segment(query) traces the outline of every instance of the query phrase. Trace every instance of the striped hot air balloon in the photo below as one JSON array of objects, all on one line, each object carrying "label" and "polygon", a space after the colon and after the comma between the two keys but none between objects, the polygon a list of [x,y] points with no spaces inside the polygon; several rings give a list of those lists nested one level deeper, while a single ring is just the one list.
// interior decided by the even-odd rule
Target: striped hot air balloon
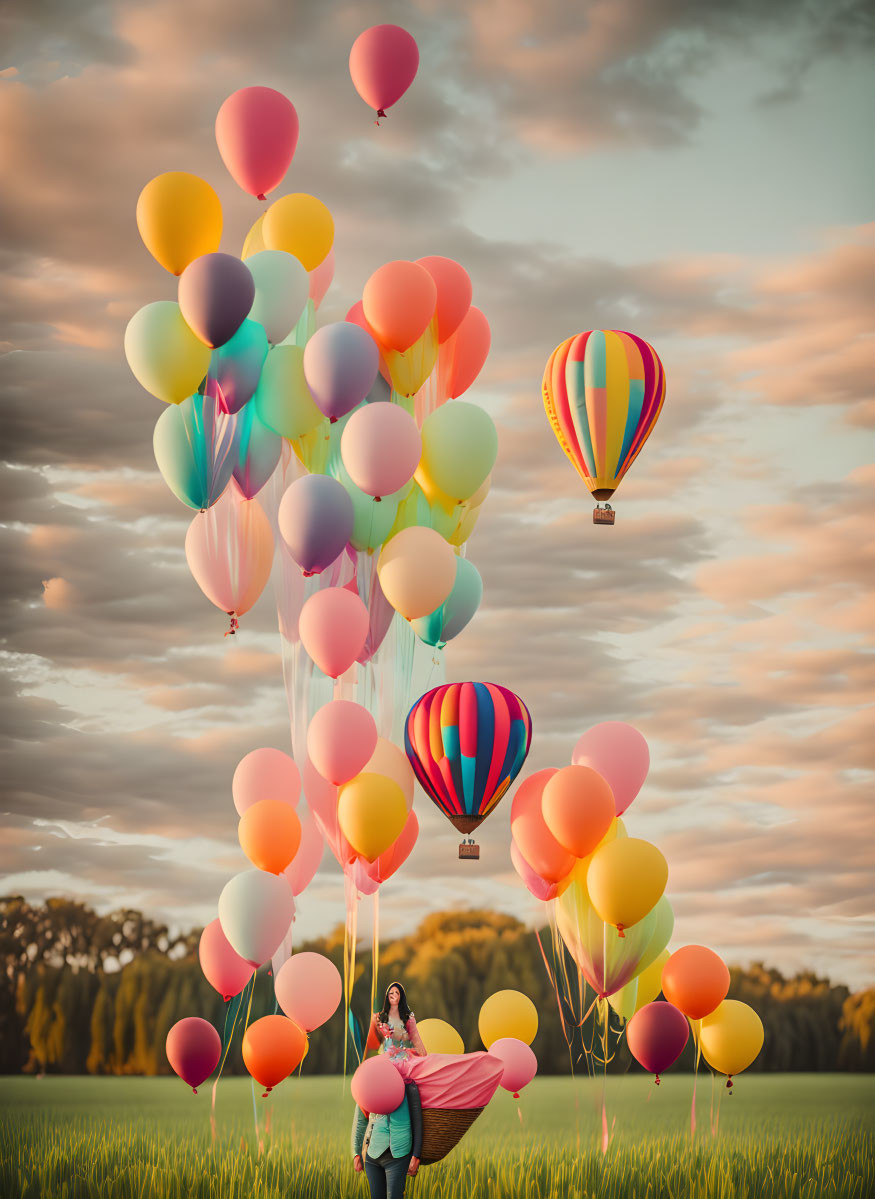
[{"label": "striped hot air balloon", "polygon": [[[462,834],[470,834],[498,804],[523,765],[531,744],[531,717],[524,703],[511,690],[491,683],[465,682],[447,684],[430,690],[418,700],[409,713],[405,728],[406,751],[418,780],[424,791]],[[479,857],[479,848],[470,840],[460,846],[459,857]]]},{"label": "striped hot air balloon", "polygon": [[[559,444],[597,501],[609,500],[650,435],[662,409],[665,395],[665,372],[660,360],[650,344],[632,333],[614,330],[593,330],[567,339],[554,350],[545,369],[542,387],[545,408]],[[613,512],[608,504],[604,510],[597,503],[593,523],[613,523]]]}]

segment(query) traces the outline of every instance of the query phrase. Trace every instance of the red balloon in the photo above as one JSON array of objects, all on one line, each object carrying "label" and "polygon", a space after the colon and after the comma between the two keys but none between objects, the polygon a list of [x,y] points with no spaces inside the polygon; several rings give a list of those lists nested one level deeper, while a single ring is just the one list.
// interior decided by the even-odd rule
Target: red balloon
[{"label": "red balloon", "polygon": [[349,69],[353,84],[362,99],[382,117],[386,115],[384,110],[396,103],[407,90],[415,77],[419,63],[419,53],[416,41],[407,31],[397,25],[385,24],[372,27],[362,33],[355,41],[350,52]]},{"label": "red balloon", "polygon": [[676,1062],[685,1048],[689,1035],[689,1028],[686,1018],[673,1004],[663,1001],[656,1001],[642,1007],[629,1021],[626,1034],[628,1047],[633,1056],[647,1071],[655,1074],[658,1084],[660,1074]]},{"label": "red balloon", "polygon": [[208,1021],[195,1017],[187,1017],[172,1026],[167,1035],[165,1048],[168,1061],[173,1069],[194,1091],[212,1074],[220,1059],[222,1048],[221,1038],[215,1028]]}]

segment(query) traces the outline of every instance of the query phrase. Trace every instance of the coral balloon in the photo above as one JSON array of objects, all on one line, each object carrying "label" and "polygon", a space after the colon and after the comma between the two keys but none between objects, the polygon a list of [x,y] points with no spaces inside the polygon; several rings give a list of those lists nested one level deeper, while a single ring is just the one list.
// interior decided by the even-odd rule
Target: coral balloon
[{"label": "coral balloon", "polygon": [[377,571],[381,587],[388,602],[403,616],[409,620],[428,615],[446,600],[453,587],[456,575],[455,554],[443,537],[430,528],[415,526],[401,531],[385,544],[378,560]]},{"label": "coral balloon", "polygon": [[546,882],[529,866],[514,840],[512,838],[510,853],[513,866],[531,894],[536,898],[543,901],[549,901],[555,899],[568,884],[569,880],[564,879],[559,883]]},{"label": "coral balloon", "polygon": [[491,345],[491,332],[489,324],[485,316],[479,308],[472,306],[461,323],[452,341],[447,347],[451,362],[446,394],[455,399],[469,389],[479,375],[487,359]]},{"label": "coral balloon", "polygon": [[236,952],[230,944],[222,929],[220,921],[216,918],[206,925],[200,937],[198,953],[202,972],[209,983],[223,998],[226,1002],[241,992],[253,975],[253,966]]},{"label": "coral balloon", "polygon": [[345,321],[324,326],[315,332],[306,345],[303,358],[304,374],[312,397],[319,410],[333,422],[351,411],[366,397],[373,385],[379,368],[379,354],[377,346],[371,335],[357,325]]},{"label": "coral balloon", "polygon": [[295,1070],[305,1056],[307,1048],[307,1035],[300,1026],[285,1016],[277,1015],[268,1015],[250,1024],[244,1033],[242,1045],[243,1060],[248,1072],[265,1089],[263,1097]]},{"label": "coral balloon", "polygon": [[701,1021],[699,1039],[703,1055],[708,1063],[716,1070],[728,1076],[727,1087],[732,1085],[731,1076],[740,1073],[751,1065],[758,1055],[764,1042],[764,1031],[761,1019],[750,1006],[740,1001],[727,999]]},{"label": "coral balloon", "polygon": [[583,858],[592,853],[607,833],[615,816],[615,806],[613,794],[602,776],[588,767],[571,765],[557,771],[545,783],[541,800],[542,813],[545,824],[560,845],[577,858]]},{"label": "coral balloon", "polygon": [[392,23],[370,27],[357,37],[350,51],[349,70],[354,87],[365,103],[376,111],[378,119],[386,116],[385,110],[395,104],[413,83],[419,64],[419,53],[416,41],[406,30]]},{"label": "coral balloon", "polygon": [[167,1058],[175,1073],[197,1093],[197,1089],[212,1073],[219,1061],[222,1049],[221,1039],[215,1028],[205,1020],[195,1017],[187,1017],[174,1024],[168,1032],[165,1045]]},{"label": "coral balloon", "polygon": [[352,701],[336,699],[322,706],[311,719],[307,733],[307,745],[309,758],[316,770],[328,781],[337,786],[348,782],[361,772],[373,753],[377,743],[377,728],[372,714],[361,705]]},{"label": "coral balloon", "polygon": [[238,834],[241,847],[248,858],[258,869],[277,875],[281,874],[293,860],[301,842],[301,824],[296,812],[292,806],[280,800],[264,799],[247,808],[239,821]]},{"label": "coral balloon", "polygon": [[186,534],[185,551],[190,571],[206,597],[221,610],[236,619],[246,613],[259,598],[270,576],[274,549],[273,535],[267,516],[255,500],[244,500],[228,489],[212,508],[195,516]]},{"label": "coral balloon", "polygon": [[463,1039],[453,1026],[443,1020],[435,1018],[430,1018],[417,1023],[417,1029],[428,1054],[462,1055],[465,1051]]},{"label": "coral balloon", "polygon": [[664,891],[668,876],[667,862],[659,850],[649,842],[633,838],[621,838],[610,842],[598,849],[593,855],[587,871],[586,884],[594,907],[605,923],[615,925],[622,935],[624,929],[637,924],[654,908]]},{"label": "coral balloon", "polygon": [[308,1033],[327,1022],[338,1008],[342,995],[342,979],[334,963],[322,954],[311,952],[302,952],[295,954],[284,963],[275,978],[275,992],[278,1004],[286,1015]]},{"label": "coral balloon", "polygon": [[210,351],[198,338],[185,321],[177,303],[172,301],[156,301],[143,307],[129,320],[124,337],[124,349],[128,364],[137,381],[153,395],[167,403],[178,404],[196,392],[207,373],[210,363]]},{"label": "coral balloon", "polygon": [[284,251],[295,256],[308,272],[315,270],[324,260],[332,248],[334,237],[334,223],[332,215],[326,205],[313,196],[305,193],[294,193],[277,199],[265,213],[262,229],[263,240],[268,249]]},{"label": "coral balloon", "polygon": [[283,874],[295,896],[303,892],[312,880],[320,865],[324,846],[324,838],[309,807],[305,806],[299,814],[302,829],[301,844],[298,851],[290,865],[284,870]]},{"label": "coral balloon", "polygon": [[197,258],[186,267],[179,279],[178,298],[180,310],[186,322],[201,341],[212,349],[223,345],[236,333],[251,310],[255,295],[255,285],[249,269],[239,258],[224,253],[210,253]]},{"label": "coral balloon", "polygon": [[392,845],[402,832],[407,821],[408,813],[403,791],[394,780],[378,774],[361,773],[340,788],[338,803],[338,825],[352,848],[369,862],[373,862]]},{"label": "coral balloon", "polygon": [[352,414],[343,431],[341,439],[341,453],[344,465],[356,486],[369,495],[379,498],[400,490],[412,477],[419,463],[422,450],[422,440],[415,421],[402,407],[391,403],[373,403],[363,407]]},{"label": "coral balloon", "polygon": [[250,318],[262,325],[270,342],[276,344],[282,341],[294,328],[302,313],[309,297],[309,277],[298,259],[293,255],[280,250],[264,250],[249,257],[246,263],[255,284],[255,298],[249,314]]},{"label": "coral balloon", "polygon": [[365,1060],[354,1073],[350,1086],[352,1096],[361,1110],[371,1114],[386,1115],[394,1111],[404,1099],[405,1091],[405,1082],[398,1068],[384,1055]]},{"label": "coral balloon", "polygon": [[165,172],[152,179],[142,190],[137,202],[136,217],[139,232],[146,247],[159,264],[174,275],[179,276],[187,265],[199,256],[217,251],[221,240],[223,218],[220,200],[213,188],[203,179],[189,172]]},{"label": "coral balloon", "polygon": [[516,990],[508,989],[496,992],[483,1003],[478,1018],[478,1028],[481,1039],[488,1051],[496,1040],[507,1038],[513,1038],[530,1045],[538,1031],[538,1013],[534,1003],[526,995]]},{"label": "coral balloon", "polygon": [[434,280],[437,291],[436,313],[438,337],[440,343],[446,342],[457,330],[471,307],[472,287],[469,275],[461,265],[449,258],[438,256],[428,256],[417,260],[417,264],[425,268]]},{"label": "coral balloon", "polygon": [[650,758],[646,740],[635,728],[622,722],[604,722],[594,726],[580,737],[571,756],[575,765],[589,766],[604,778],[613,792],[618,816],[623,814],[637,796],[649,770]]},{"label": "coral balloon", "polygon": [[519,1093],[534,1077],[537,1071],[537,1059],[529,1044],[512,1037],[506,1037],[495,1040],[489,1047],[489,1054],[502,1062],[504,1069],[500,1082],[502,1088],[513,1093],[513,1098],[519,1098]]},{"label": "coral balloon", "polygon": [[237,812],[241,816],[254,804],[267,799],[281,801],[294,807],[299,802],[301,787],[300,773],[294,761],[288,754],[274,748],[262,747],[251,751],[242,758],[235,770],[232,781],[232,795]]},{"label": "coral balloon", "polygon": [[660,1075],[677,1061],[686,1046],[689,1035],[689,1026],[683,1014],[668,1001],[646,1003],[629,1021],[626,1032],[628,1047],[633,1057],[649,1072],[655,1074],[658,1085]]},{"label": "coral balloon", "polygon": [[283,941],[294,918],[295,901],[285,877],[255,869],[243,872],[233,877],[221,891],[218,904],[218,914],[222,929],[230,945],[240,956],[254,967],[258,967],[270,959]]},{"label": "coral balloon", "polygon": [[458,504],[474,495],[492,471],[498,453],[498,438],[494,423],[489,415],[481,408],[464,400],[442,405],[428,416],[422,426],[422,458],[416,478],[428,496],[428,484],[432,484]]},{"label": "coral balloon", "polygon": [[396,260],[386,264],[373,273],[366,283],[362,294],[362,305],[364,317],[382,346],[390,350],[406,351],[418,341],[434,317],[437,300],[437,288],[431,274],[422,266],[406,260]]},{"label": "coral balloon", "polygon": [[336,679],[354,664],[363,650],[369,629],[369,617],[367,609],[359,597],[344,587],[328,587],[315,592],[305,601],[300,613],[298,625],[301,641],[306,651],[323,673]]},{"label": "coral balloon", "polygon": [[268,87],[254,86],[238,90],[224,101],[216,118],[215,131],[219,152],[230,174],[243,190],[261,200],[281,183],[295,153],[299,131],[299,122],[295,108],[283,94]]},{"label": "coral balloon", "polygon": [[730,983],[730,972],[723,960],[709,948],[699,945],[689,945],[676,950],[668,960],[662,974],[662,988],[666,998],[690,1019],[699,1020],[713,1012],[726,997]]},{"label": "coral balloon", "polygon": [[553,767],[538,772],[525,779],[516,792],[511,809],[511,826],[513,838],[527,864],[545,883],[558,884],[568,877],[575,865],[575,856],[558,842],[545,822],[542,810],[543,795],[548,782],[558,773]]},{"label": "coral balloon", "polygon": [[285,493],[278,509],[278,525],[280,533],[292,557],[307,576],[320,573],[333,562],[345,548],[353,532],[354,512],[352,500],[342,484],[331,478],[319,475],[308,475],[295,480]]},{"label": "coral balloon", "polygon": [[271,350],[264,364],[253,400],[257,412],[263,423],[280,435],[289,439],[297,439],[316,428],[324,418],[314,402],[306,382],[303,366],[304,351],[302,347],[281,345]]}]

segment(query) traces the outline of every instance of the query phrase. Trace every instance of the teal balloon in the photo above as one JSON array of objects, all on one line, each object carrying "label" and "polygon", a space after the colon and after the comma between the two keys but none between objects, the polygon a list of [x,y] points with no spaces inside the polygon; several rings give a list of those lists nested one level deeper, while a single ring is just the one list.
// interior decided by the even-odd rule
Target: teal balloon
[{"label": "teal balloon", "polygon": [[246,499],[252,499],[264,486],[275,470],[282,452],[282,437],[264,424],[258,415],[255,405],[248,404],[236,417],[238,432],[238,442],[236,458],[233,468],[233,476],[240,491]]},{"label": "teal balloon", "polygon": [[262,324],[247,318],[230,340],[212,352],[209,369],[209,382],[215,381],[221,391],[221,401],[228,413],[238,413],[255,393],[269,348],[267,336]]},{"label": "teal balloon", "polygon": [[229,881],[221,892],[218,903],[218,916],[222,930],[231,946],[238,954],[256,968],[271,958],[281,944],[290,926],[295,913],[295,901],[287,879],[282,874],[276,875],[253,869],[238,874]]},{"label": "teal balloon", "polygon": [[230,482],[235,466],[238,441],[236,418],[223,412],[213,397],[195,394],[176,405],[170,405],[159,417],[154,430],[153,445],[157,465],[171,491],[187,506],[201,510],[211,507],[220,497]]},{"label": "teal balloon", "polygon": [[483,587],[481,576],[475,566],[467,559],[458,556],[456,566],[456,579],[450,594],[444,604],[427,616],[410,622],[414,632],[428,645],[442,647],[466,627],[478,609],[482,599]]}]

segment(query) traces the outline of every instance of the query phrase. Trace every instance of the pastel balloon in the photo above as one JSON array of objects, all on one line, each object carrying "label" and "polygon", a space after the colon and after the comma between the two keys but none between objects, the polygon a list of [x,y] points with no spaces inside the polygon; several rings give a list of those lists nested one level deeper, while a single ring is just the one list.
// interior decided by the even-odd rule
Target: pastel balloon
[{"label": "pastel balloon", "polygon": [[408,812],[403,792],[395,781],[378,774],[360,773],[340,788],[338,803],[338,822],[341,830],[352,848],[370,862],[375,861],[399,837],[407,822]]},{"label": "pastel balloon", "polygon": [[224,253],[210,253],[197,258],[186,267],[179,279],[178,296],[180,310],[186,322],[201,341],[212,349],[224,345],[237,331],[251,310],[255,294],[255,285],[249,269],[239,258]]},{"label": "pastel balloon", "polygon": [[377,731],[374,718],[366,708],[352,701],[339,699],[329,701],[316,712],[310,721],[307,734],[308,755],[314,767],[326,780],[337,786],[350,781],[364,768],[374,751],[377,741]]},{"label": "pastel balloon", "polygon": [[380,883],[391,877],[405,862],[415,846],[419,833],[419,824],[415,811],[409,810],[403,830],[388,849],[382,852],[373,864],[362,858],[358,860],[375,882]]},{"label": "pastel balloon", "polygon": [[263,1098],[298,1067],[307,1051],[307,1035],[300,1026],[285,1016],[276,1014],[262,1017],[249,1025],[243,1035],[242,1050],[244,1065],[255,1081],[265,1088]]},{"label": "pastel balloon", "polygon": [[439,1054],[460,1055],[465,1053],[464,1041],[455,1028],[447,1022],[436,1018],[430,1018],[417,1023],[417,1029],[428,1054]]},{"label": "pastel balloon", "polygon": [[605,780],[591,768],[572,765],[557,771],[545,784],[542,797],[542,811],[545,824],[561,846],[578,858],[582,858],[593,852],[608,831],[615,816],[614,796]]},{"label": "pastel balloon", "polygon": [[153,435],[153,446],[156,462],[163,478],[174,495],[190,508],[203,510],[212,506],[225,490],[233,474],[238,444],[238,432],[234,418],[220,411],[217,400],[196,393],[179,404],[167,407],[158,418]]},{"label": "pastel balloon", "polygon": [[[674,913],[668,898],[663,894],[651,912],[655,919],[653,933],[639,964],[639,968],[642,972],[648,969],[655,960],[663,954],[671,938],[674,928]],[[585,861],[581,866],[586,866]],[[621,835],[626,836],[625,831]]]},{"label": "pastel balloon", "polygon": [[321,862],[324,845],[323,835],[308,805],[304,806],[299,815],[301,826],[301,844],[293,860],[283,872],[294,896],[301,894],[311,882],[317,871]]},{"label": "pastel balloon", "polygon": [[315,404],[324,415],[335,421],[356,407],[367,395],[374,383],[379,368],[379,353],[373,338],[359,326],[345,321],[324,326],[316,331],[305,347],[303,361],[305,378]]},{"label": "pastel balloon", "polygon": [[510,852],[512,864],[529,891],[534,897],[542,901],[549,901],[554,899],[568,884],[567,880],[563,880],[559,883],[547,882],[538,875],[527,862],[512,837]]},{"label": "pastel balloon", "polygon": [[174,1024],[168,1032],[165,1045],[167,1059],[175,1073],[197,1093],[197,1089],[212,1073],[218,1064],[222,1049],[221,1039],[215,1028],[207,1021],[197,1017],[187,1017]]},{"label": "pastel balloon", "polygon": [[255,500],[248,501],[232,495],[230,488],[212,508],[195,516],[186,535],[185,552],[190,571],[198,585],[210,601],[222,611],[235,617],[244,615],[259,598],[270,576],[274,549],[273,535],[268,518]]},{"label": "pastel balloon", "polygon": [[237,440],[233,477],[240,492],[248,501],[258,494],[271,477],[279,462],[282,452],[282,438],[260,420],[255,405],[248,405],[236,416]]},{"label": "pastel balloon", "polygon": [[701,1020],[699,1039],[703,1056],[713,1069],[728,1076],[731,1086],[731,1076],[739,1073],[748,1068],[758,1056],[764,1042],[764,1031],[761,1019],[750,1006],[740,1001],[724,999],[715,1010]]},{"label": "pastel balloon", "polygon": [[241,847],[248,858],[259,869],[279,876],[292,861],[299,847],[301,838],[301,825],[295,809],[290,805],[280,800],[264,799],[248,807],[239,821],[238,836]]},{"label": "pastel balloon", "polygon": [[217,384],[219,404],[228,413],[238,413],[256,392],[269,349],[266,331],[254,320],[248,319],[243,321],[239,329],[224,345],[213,351],[209,366],[209,382]]},{"label": "pastel balloon", "polygon": [[468,559],[456,557],[456,577],[452,590],[444,603],[426,617],[412,621],[411,626],[422,641],[429,645],[442,647],[466,627],[479,608],[483,592],[482,580],[478,570]]},{"label": "pastel balloon", "polygon": [[349,71],[355,89],[367,105],[376,111],[378,119],[386,116],[385,110],[395,104],[407,90],[415,77],[419,63],[419,53],[416,41],[407,31],[397,25],[385,24],[369,28],[357,37],[350,52]]},{"label": "pastel balloon", "polygon": [[661,1001],[645,1004],[629,1021],[626,1032],[627,1043],[632,1056],[649,1072],[655,1074],[657,1083],[660,1075],[676,1062],[686,1046],[689,1035],[689,1026],[683,1014],[671,1002]]},{"label": "pastel balloon", "polygon": [[377,744],[373,753],[364,768],[364,772],[381,775],[391,779],[397,783],[403,792],[408,810],[412,807],[415,781],[414,774],[406,755],[403,750],[385,738],[378,738]]},{"label": "pastel balloon", "polygon": [[408,620],[426,616],[443,603],[451,592],[456,576],[455,554],[443,537],[432,529],[415,526],[400,531],[385,544],[378,560],[377,572],[384,595],[391,605]]},{"label": "pastel balloon", "polygon": [[472,287],[470,277],[461,265],[449,258],[438,256],[428,256],[417,260],[417,264],[425,268],[431,276],[437,289],[437,297],[435,313],[437,321],[438,342],[443,343],[455,333],[471,307]]},{"label": "pastel balloon", "polygon": [[405,487],[394,493],[382,495],[378,504],[374,497],[363,491],[352,481],[342,459],[332,462],[331,472],[342,484],[352,500],[354,515],[353,530],[350,536],[350,544],[355,550],[373,552],[379,549],[393,534],[396,528],[400,498],[405,494]]},{"label": "pastel balloon", "polygon": [[545,822],[542,810],[543,794],[547,784],[557,772],[553,767],[537,772],[524,780],[516,792],[511,809],[511,826],[513,838],[526,862],[545,883],[558,884],[568,877],[575,865],[575,857],[557,841]]},{"label": "pastel balloon", "polygon": [[308,296],[313,302],[315,309],[318,309],[333,280],[335,267],[333,246],[322,262],[308,274]]},{"label": "pastel balloon", "polygon": [[249,752],[240,761],[235,770],[232,781],[232,795],[237,812],[242,816],[249,807],[265,799],[278,800],[295,807],[298,803],[301,789],[300,773],[293,759],[281,750],[263,746]]},{"label": "pastel balloon", "polygon": [[354,514],[352,501],[342,484],[331,478],[319,475],[308,475],[296,480],[285,492],[278,511],[278,525],[280,533],[291,555],[306,575],[318,574],[333,562],[344,549],[352,534]]},{"label": "pastel balloon", "polygon": [[270,959],[285,938],[295,913],[295,901],[285,877],[256,869],[237,874],[224,887],[218,900],[218,914],[222,929],[230,945],[240,956],[254,967],[258,967]]},{"label": "pastel balloon", "polygon": [[487,1050],[491,1050],[491,1046],[500,1039],[513,1038],[530,1045],[538,1031],[538,1013],[534,1003],[526,995],[516,990],[508,989],[495,992],[482,1005],[478,1019],[478,1028],[481,1039]]},{"label": "pastel balloon", "polygon": [[634,1014],[648,1004],[656,1000],[662,989],[661,980],[663,966],[670,956],[668,950],[664,949],[653,962],[619,990],[608,998],[611,1007],[625,1020],[630,1020]]},{"label": "pastel balloon", "polygon": [[556,901],[557,929],[584,978],[600,997],[609,997],[631,981],[640,971],[644,957],[653,939],[657,924],[657,913],[654,909],[635,925],[625,928],[623,937],[616,936],[606,925],[593,905],[586,887],[586,859],[572,873],[565,888],[559,894]]},{"label": "pastel balloon", "polygon": [[304,348],[282,345],[271,349],[264,364],[254,397],[255,410],[264,424],[278,434],[289,439],[298,439],[316,428],[323,419],[323,415],[314,403],[307,384],[303,366]]},{"label": "pastel balloon", "polygon": [[251,272],[255,287],[255,298],[249,315],[251,319],[260,323],[264,328],[269,341],[274,344],[281,342],[295,326],[309,297],[309,277],[298,259],[291,254],[278,250],[265,250],[248,257],[246,267]]},{"label": "pastel balloon", "polygon": [[342,979],[334,963],[324,955],[313,952],[299,952],[289,958],[280,969],[275,978],[275,992],[277,1001],[284,1014],[307,1032],[313,1031],[328,1021],[337,1009],[342,998]]},{"label": "pastel balloon", "polygon": [[401,1103],[405,1094],[405,1082],[400,1072],[385,1055],[364,1060],[352,1077],[350,1087],[353,1098],[361,1110],[370,1114],[384,1115],[393,1112]]},{"label": "pastel balloon", "polygon": [[422,455],[418,481],[421,473],[449,497],[460,503],[473,495],[488,477],[495,463],[498,449],[497,433],[492,419],[482,408],[464,401],[457,401],[441,406],[428,416],[422,426]]},{"label": "pastel balloon", "polygon": [[437,288],[431,275],[424,267],[410,261],[396,260],[386,264],[373,273],[365,284],[362,299],[363,314],[382,346],[391,350],[404,351],[412,347],[424,333],[434,317],[437,300]]},{"label": "pastel balloon", "polygon": [[308,758],[305,762],[303,770],[303,783],[307,801],[316,823],[323,835],[326,843],[334,856],[344,870],[357,858],[355,851],[349,846],[339,827],[337,816],[338,789],[320,775]]},{"label": "pastel balloon", "polygon": [[479,375],[488,356],[491,345],[491,331],[487,319],[479,308],[472,306],[468,310],[455,335],[451,348],[452,352],[451,367],[449,375],[448,394],[451,398],[455,398],[467,391]]},{"label": "pastel balloon", "polygon": [[253,975],[253,966],[236,952],[228,941],[221,927],[220,921],[216,918],[206,925],[200,937],[198,953],[202,971],[208,982],[223,998],[226,1002],[242,991]]},{"label": "pastel balloon", "polygon": [[638,794],[649,770],[650,758],[646,740],[635,728],[622,722],[603,722],[594,726],[579,738],[572,755],[572,762],[577,765],[589,766],[605,778],[613,793],[618,817],[623,814]]},{"label": "pastel balloon", "polygon": [[284,251],[295,256],[307,272],[315,270],[324,260],[332,248],[334,237],[334,221],[329,209],[314,196],[304,193],[294,193],[277,199],[265,213],[262,231],[264,242],[268,249]]},{"label": "pastel balloon", "polygon": [[369,627],[368,611],[358,595],[343,587],[328,587],[315,592],[305,601],[299,616],[299,634],[305,650],[323,673],[336,679],[354,664],[364,647]]},{"label": "pastel balloon", "polygon": [[666,998],[690,1019],[699,1020],[713,1012],[727,995],[730,983],[730,972],[721,957],[707,947],[699,945],[687,945],[675,951],[668,960],[662,974],[662,988]]},{"label": "pastel balloon", "polygon": [[655,846],[644,840],[626,837],[609,842],[597,850],[590,862],[586,878],[586,883],[593,905],[605,923],[616,926],[622,934],[624,928],[635,925],[653,909],[663,893],[668,877],[668,867],[665,858]]},{"label": "pastel balloon", "polygon": [[130,320],[125,331],[124,348],[128,364],[137,381],[153,395],[167,403],[178,404],[197,391],[209,369],[210,351],[198,338],[187,324],[177,303],[172,301],[158,301],[145,305]]},{"label": "pastel balloon", "polygon": [[389,403],[373,403],[364,406],[353,413],[345,426],[341,439],[341,453],[345,467],[356,486],[369,495],[379,498],[397,491],[412,479],[421,455],[422,441],[415,420],[400,406]]},{"label": "pastel balloon", "polygon": [[241,88],[226,99],[218,112],[215,127],[217,145],[223,161],[230,174],[243,190],[261,200],[281,183],[295,153],[299,131],[298,117],[295,108],[281,92],[262,86]]},{"label": "pastel balloon", "polygon": [[267,249],[263,239],[263,229],[264,213],[262,213],[251,227],[245,239],[241,253],[241,259],[246,260],[250,257]]},{"label": "pastel balloon", "polygon": [[222,232],[222,209],[218,195],[206,181],[196,175],[180,171],[164,173],[152,179],[142,190],[137,202],[136,217],[139,232],[146,247],[159,264],[174,275],[180,275],[187,265],[197,257],[218,250]]},{"label": "pastel balloon", "polygon": [[519,1093],[534,1077],[537,1071],[537,1059],[529,1044],[513,1037],[504,1037],[493,1041],[489,1048],[489,1054],[502,1062],[504,1069],[500,1082],[502,1088],[513,1093],[513,1098],[519,1098]]}]

